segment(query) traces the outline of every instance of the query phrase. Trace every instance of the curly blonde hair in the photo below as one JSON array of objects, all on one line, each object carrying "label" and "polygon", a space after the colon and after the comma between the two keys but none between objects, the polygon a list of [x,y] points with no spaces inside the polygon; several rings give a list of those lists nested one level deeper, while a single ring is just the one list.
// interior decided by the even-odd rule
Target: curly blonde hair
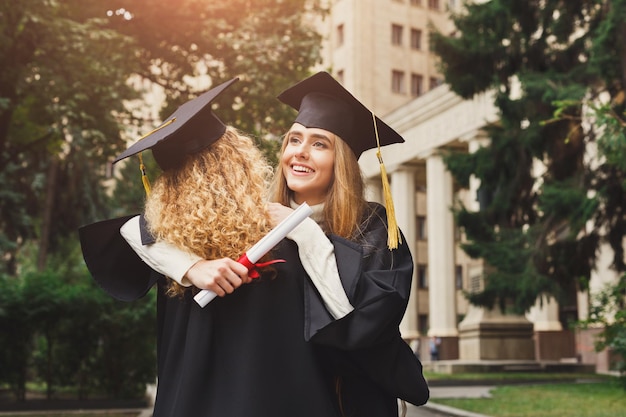
[{"label": "curly blonde hair", "polygon": [[[158,240],[164,240],[208,260],[226,257],[236,259],[240,256],[270,230],[270,220],[265,209],[268,185],[272,172],[272,168],[250,138],[230,126],[223,136],[207,148],[187,158],[180,167],[164,171],[156,181],[146,201],[145,215],[151,232]],[[169,295],[183,294],[184,288],[172,280]]]}]

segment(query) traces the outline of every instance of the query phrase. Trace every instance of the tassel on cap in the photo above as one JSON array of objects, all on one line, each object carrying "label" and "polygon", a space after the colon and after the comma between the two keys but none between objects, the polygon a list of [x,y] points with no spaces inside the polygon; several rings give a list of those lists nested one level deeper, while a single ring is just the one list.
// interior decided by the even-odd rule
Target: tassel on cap
[{"label": "tassel on cap", "polygon": [[388,248],[391,250],[396,249],[401,241],[400,233],[395,214],[395,210],[392,197],[388,178],[382,157],[375,114],[373,112],[372,114],[377,144],[377,154],[376,152],[380,167],[383,192],[384,200],[387,214],[388,230]]},{"label": "tassel on cap", "polygon": [[225,82],[178,107],[176,111],[168,117],[164,123],[141,138],[114,159],[113,164],[150,148],[155,161],[163,171],[176,167],[189,155],[194,154],[209,146],[223,136],[226,130],[226,126],[211,109],[212,103],[229,87],[239,79],[234,78],[229,81]]},{"label": "tassel on cap", "polygon": [[[144,188],[146,195],[149,195],[151,191],[151,187],[149,179],[147,175],[145,165],[144,165],[141,151],[137,154],[139,158],[141,177]],[[138,143],[144,139],[155,133],[176,121],[176,117],[172,118],[156,128],[139,138],[137,142]]]},{"label": "tassel on cap", "polygon": [[[321,71],[283,91],[278,97],[279,100],[297,110],[298,114],[294,121],[304,126],[324,129],[338,136],[350,147],[357,159],[366,150],[377,148],[377,155],[379,160],[388,221],[388,246],[390,250],[397,248],[401,238],[400,230],[397,225],[388,179],[380,151],[381,146],[404,142],[402,136],[383,121],[375,116],[373,112],[364,105],[327,72]],[[372,129],[371,119],[375,120]]]},{"label": "tassel on cap", "polygon": [[147,175],[145,166],[143,162],[142,155],[140,152],[138,155],[140,163],[141,178],[146,194],[146,195],[150,195],[151,189],[149,179]]}]

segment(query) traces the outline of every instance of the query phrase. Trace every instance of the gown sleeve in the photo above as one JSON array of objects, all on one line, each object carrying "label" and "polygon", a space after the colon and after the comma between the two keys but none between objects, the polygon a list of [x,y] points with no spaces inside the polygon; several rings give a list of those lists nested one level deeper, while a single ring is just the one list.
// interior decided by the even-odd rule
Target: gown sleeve
[{"label": "gown sleeve", "polygon": [[79,228],[79,237],[84,260],[92,276],[98,285],[113,297],[122,301],[131,301],[143,297],[158,280],[159,275],[140,259],[120,234],[120,227],[135,215],[123,217],[96,222]]},{"label": "gown sleeve", "polygon": [[304,288],[305,318],[305,338],[313,343],[321,345],[338,358],[347,375],[364,375],[388,394],[416,405],[422,405],[429,400],[429,387],[423,375],[422,364],[409,346],[401,337],[399,326],[406,309],[410,292],[413,270],[413,261],[404,237],[398,248],[390,251],[387,247],[387,232],[386,215],[382,206],[375,204],[373,214],[364,227],[364,238],[359,244],[336,236],[329,236],[334,246],[340,278],[354,310],[343,318],[335,320],[325,309],[314,286],[305,280]]},{"label": "gown sleeve", "polygon": [[203,258],[181,249],[167,242],[160,240],[156,240],[150,239],[150,243],[146,243],[145,229],[142,225],[142,216],[131,217],[119,230],[122,236],[141,259],[153,269],[158,272],[174,280],[183,286],[188,287],[193,285],[185,276],[186,272],[196,263]]},{"label": "gown sleeve", "polygon": [[325,307],[334,319],[343,317],[350,313],[353,309],[342,285],[339,275],[333,245],[320,227],[314,220],[307,218],[286,236],[297,243],[300,260],[311,281],[324,302]]},{"label": "gown sleeve", "polygon": [[359,244],[336,236],[329,236],[335,248],[335,254],[340,277],[345,291],[354,309],[351,313],[336,321],[326,310],[314,286],[305,284],[305,338],[313,342],[342,349],[356,349],[376,345],[392,339],[399,333],[398,328],[406,309],[410,292],[413,270],[412,257],[404,238],[397,249],[389,250],[386,245],[387,237],[386,215],[382,206],[377,205],[366,225],[363,239]]}]

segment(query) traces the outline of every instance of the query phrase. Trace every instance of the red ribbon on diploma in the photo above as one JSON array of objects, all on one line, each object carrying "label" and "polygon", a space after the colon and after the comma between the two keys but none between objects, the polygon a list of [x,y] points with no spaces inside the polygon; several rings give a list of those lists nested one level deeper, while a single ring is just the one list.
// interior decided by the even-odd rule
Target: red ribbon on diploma
[{"label": "red ribbon on diploma", "polygon": [[260,276],[258,269],[277,263],[282,263],[287,262],[283,259],[279,259],[265,262],[252,263],[248,258],[247,254],[243,254],[237,261],[239,263],[243,265],[248,269],[249,273],[249,277],[255,279]]},{"label": "red ribbon on diploma", "polygon": [[[287,236],[287,234],[311,214],[312,210],[305,202],[284,219],[267,234],[242,255],[237,261],[248,268],[250,278],[258,278],[260,275],[257,269],[276,263],[283,262],[287,262],[284,260],[275,260],[267,262],[252,263],[251,259],[257,261],[266,254],[283,239]],[[206,306],[216,295],[214,292],[205,289],[200,291],[194,296],[194,300],[202,307]]]}]

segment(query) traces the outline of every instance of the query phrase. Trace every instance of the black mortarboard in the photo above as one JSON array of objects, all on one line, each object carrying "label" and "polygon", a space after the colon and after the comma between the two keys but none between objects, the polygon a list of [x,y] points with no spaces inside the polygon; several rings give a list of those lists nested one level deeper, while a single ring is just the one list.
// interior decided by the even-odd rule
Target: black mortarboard
[{"label": "black mortarboard", "polygon": [[118,156],[113,162],[114,163],[150,148],[157,163],[164,170],[173,168],[180,164],[187,156],[206,148],[222,136],[226,130],[226,126],[214,113],[211,108],[211,103],[226,89],[239,79],[235,78],[217,86],[182,105],[157,128],[143,137]]},{"label": "black mortarboard", "polygon": [[383,195],[387,212],[388,228],[388,249],[396,249],[401,238],[395,215],[395,211],[388,178],[379,147],[391,144],[404,142],[403,138],[394,130],[377,117],[328,73],[322,71],[298,83],[284,91],[278,96],[279,100],[299,111],[295,121],[308,128],[319,128],[332,132],[346,142],[358,159],[364,150],[377,148],[377,155],[380,165]]},{"label": "black mortarboard", "polygon": [[[341,137],[350,147],[358,158],[363,151],[377,147],[377,133],[380,146],[404,142],[404,140],[398,133],[377,117],[327,72],[320,72],[287,89],[278,96],[279,100],[299,111],[295,121],[309,128],[313,127],[327,130]],[[376,121],[376,126],[374,126],[374,116]]]}]

